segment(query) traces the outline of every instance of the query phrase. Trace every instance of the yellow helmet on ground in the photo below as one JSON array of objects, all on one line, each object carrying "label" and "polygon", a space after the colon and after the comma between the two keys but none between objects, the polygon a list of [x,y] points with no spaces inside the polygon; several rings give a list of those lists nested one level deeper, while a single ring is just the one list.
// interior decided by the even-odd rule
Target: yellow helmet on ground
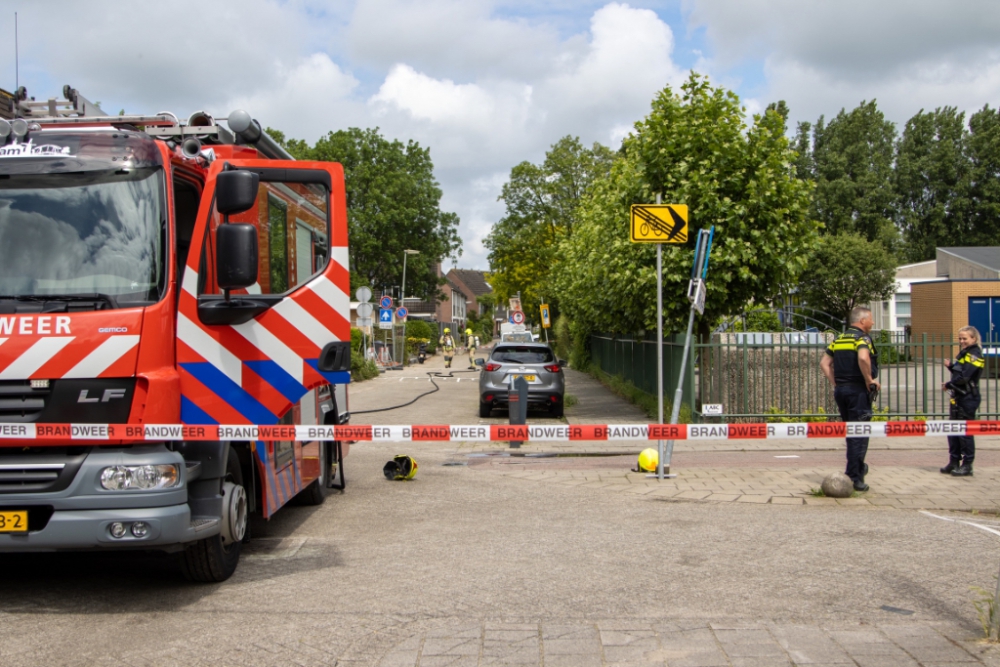
[{"label": "yellow helmet on ground", "polygon": [[444,330],[444,333],[450,333],[451,329],[446,327]]},{"label": "yellow helmet on ground", "polygon": [[641,452],[638,458],[638,470],[643,471],[652,472],[656,471],[658,463],[658,449],[648,448]]},{"label": "yellow helmet on ground", "polygon": [[413,479],[417,472],[418,468],[418,464],[412,457],[405,455],[398,455],[384,465],[383,472],[387,480],[408,480]]}]

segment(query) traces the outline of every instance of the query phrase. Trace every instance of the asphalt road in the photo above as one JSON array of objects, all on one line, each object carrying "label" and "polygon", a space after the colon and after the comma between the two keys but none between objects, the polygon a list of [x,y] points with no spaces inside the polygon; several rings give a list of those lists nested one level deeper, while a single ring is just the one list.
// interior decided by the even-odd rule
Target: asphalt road
[{"label": "asphalt road", "polygon": [[[724,661],[697,664],[791,664],[792,652],[779,659],[737,660],[742,634],[725,645],[727,628],[762,627],[775,639],[790,627],[825,633],[824,638],[882,637],[911,630],[919,636],[944,628],[970,664],[1000,664],[996,655],[969,642],[979,630],[969,585],[992,588],[1000,559],[1000,536],[904,510],[765,506],[679,502],[508,478],[469,462],[447,443],[419,444],[419,473],[413,482],[386,482],[381,465],[401,448],[392,444],[357,444],[348,458],[348,489],[317,508],[288,507],[267,523],[259,522],[236,576],[221,585],[187,585],[169,557],[131,554],[50,554],[0,557],[0,665],[154,665],[419,664],[477,664],[509,664],[610,664],[607,627],[677,628],[715,633],[707,639]],[[475,392],[453,381],[409,408],[424,416],[415,422],[475,423]],[[600,628],[603,654],[597,661],[559,660],[552,628]],[[352,410],[403,397],[406,382],[382,380],[354,387]],[[478,653],[465,659],[431,659],[432,638],[461,638],[472,632]],[[696,664],[663,648],[636,652],[619,664]],[[518,631],[553,649],[529,649],[526,658],[516,660]],[[372,423],[406,423],[412,414],[371,413]],[[910,652],[904,661],[852,661],[844,664],[931,664]],[[841,641],[839,649],[858,656],[856,645]]]}]

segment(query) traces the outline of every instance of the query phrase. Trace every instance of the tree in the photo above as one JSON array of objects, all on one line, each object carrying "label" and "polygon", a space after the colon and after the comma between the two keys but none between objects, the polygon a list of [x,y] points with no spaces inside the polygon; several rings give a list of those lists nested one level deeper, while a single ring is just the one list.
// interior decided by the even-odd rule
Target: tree
[{"label": "tree", "polygon": [[968,207],[967,222],[967,236],[959,236],[952,245],[996,245],[1000,236],[1000,111],[987,106],[970,116],[967,149],[969,169],[962,191]]},{"label": "tree", "polygon": [[574,234],[560,244],[561,260],[554,272],[562,307],[573,323],[575,340],[584,341],[589,331],[622,332],[656,329],[655,248],[650,244],[630,243],[628,227],[630,205],[653,202],[658,191],[666,202],[688,204],[690,213],[690,230],[687,244],[663,246],[664,311],[666,331],[679,331],[685,324],[689,307],[685,294],[691,268],[696,229],[716,226],[707,284],[706,312],[700,319],[700,332],[707,334],[709,324],[722,316],[742,311],[752,299],[759,303],[779,295],[801,272],[817,238],[818,225],[808,217],[812,184],[794,177],[794,154],[784,133],[784,119],[774,110],[755,116],[749,128],[744,121],[744,112],[735,93],[711,86],[706,78],[693,73],[677,94],[668,86],[654,98],[650,115],[635,125],[635,133],[624,141],[624,157],[615,162],[608,176],[597,179],[583,204]]},{"label": "tree", "polygon": [[889,249],[895,246],[897,233],[893,222],[894,208],[894,192],[892,185],[895,134],[895,125],[886,119],[873,100],[860,105],[849,113],[843,110],[826,126],[822,116],[813,129],[812,163],[816,185],[813,214],[824,225],[828,233],[835,234],[842,232],[857,233],[869,240],[880,239]]},{"label": "tree", "polygon": [[965,128],[964,115],[952,107],[944,107],[931,112],[920,111],[907,122],[897,149],[895,176],[895,188],[898,196],[899,222],[906,242],[905,255],[911,262],[934,259],[936,246],[966,245],[971,237],[968,221],[968,202],[962,190],[968,178],[970,165],[965,149],[968,134]]},{"label": "tree", "polygon": [[520,291],[524,312],[535,313],[543,298],[556,308],[558,299],[549,278],[551,268],[557,261],[556,251],[559,242],[571,235],[577,220],[580,201],[596,177],[607,172],[615,154],[610,149],[597,143],[588,149],[575,137],[567,136],[554,143],[540,166],[524,161],[512,169],[509,182],[504,185],[499,199],[506,204],[506,212],[484,241],[491,266],[490,283],[501,302]]},{"label": "tree", "polygon": [[810,142],[810,132],[812,128],[811,123],[802,121],[797,124],[796,134],[793,146],[797,154],[794,162],[796,175],[799,179],[808,180],[814,180],[814,172],[813,159]]},{"label": "tree", "polygon": [[459,220],[455,213],[440,211],[441,190],[434,176],[430,152],[412,140],[406,143],[386,140],[377,129],[350,129],[327,133],[310,148],[304,141],[285,138],[282,133],[268,130],[296,159],[305,159],[338,162],[344,167],[347,197],[351,280],[353,286],[365,285],[377,288],[402,285],[403,257],[405,249],[417,250],[421,253],[407,259],[406,295],[428,298],[436,295],[441,281],[435,267],[446,257],[460,255],[461,241],[457,231]]},{"label": "tree", "polygon": [[799,292],[809,305],[847,320],[851,310],[855,307],[890,298],[896,288],[895,274],[896,262],[879,242],[872,242],[857,234],[843,234],[823,236],[809,263],[809,270],[800,279]]}]

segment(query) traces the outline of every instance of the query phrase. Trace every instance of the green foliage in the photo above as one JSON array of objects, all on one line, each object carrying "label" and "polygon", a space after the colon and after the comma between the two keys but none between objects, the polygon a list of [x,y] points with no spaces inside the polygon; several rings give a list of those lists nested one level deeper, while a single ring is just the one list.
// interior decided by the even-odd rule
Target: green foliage
[{"label": "green foliage", "polygon": [[493,332],[492,310],[488,310],[484,315],[480,315],[474,311],[467,312],[467,327],[473,330],[474,335],[479,336],[481,344],[485,344],[492,340]]},{"label": "green foliage", "polygon": [[520,291],[523,310],[533,321],[544,298],[555,311],[558,307],[558,294],[551,287],[548,273],[557,260],[557,246],[560,241],[571,236],[578,219],[578,209],[582,198],[595,178],[606,173],[614,157],[613,151],[597,143],[590,148],[584,147],[577,137],[567,136],[552,145],[541,165],[523,162],[512,168],[509,182],[504,185],[500,199],[506,206],[505,214],[484,241],[492,270],[489,280],[498,300],[502,302]]},{"label": "green foliage", "polygon": [[404,249],[417,249],[421,253],[407,258],[406,295],[428,298],[437,294],[440,282],[434,268],[444,257],[460,255],[461,241],[457,231],[459,220],[456,214],[440,210],[441,189],[434,177],[430,152],[412,140],[405,143],[385,139],[377,129],[350,129],[327,133],[311,147],[301,140],[287,139],[279,132],[268,130],[296,158],[340,163],[344,167],[347,195],[350,263],[352,288],[362,285],[378,287],[402,285]]},{"label": "green foliage", "polygon": [[826,126],[822,116],[813,128],[812,154],[809,160],[816,186],[813,204],[814,217],[824,223],[827,233],[856,233],[870,241],[879,240],[889,248],[895,247],[897,232],[893,223],[895,198],[892,182],[896,131],[892,121],[887,121],[873,100],[861,104],[850,112],[843,110]]},{"label": "green foliage", "polygon": [[877,422],[885,422],[889,421],[889,406],[885,406],[881,408],[873,408],[872,416],[870,421]]},{"label": "green foliage", "polygon": [[779,332],[784,330],[777,313],[771,310],[761,309],[757,309],[746,312],[743,317],[737,317],[731,330],[737,332]]},{"label": "green foliage", "polygon": [[379,370],[374,361],[365,359],[363,347],[363,334],[360,328],[351,327],[351,378],[353,382],[360,382],[375,377],[379,375]]},{"label": "green foliage", "polygon": [[815,412],[807,412],[800,416],[788,416],[788,411],[776,406],[771,406],[765,412],[767,416],[764,421],[770,423],[803,423],[824,422],[828,422],[828,416],[825,409],[821,406],[816,408]]},{"label": "green foliage", "polygon": [[650,114],[636,125],[636,133],[624,141],[622,158],[615,161],[608,176],[597,179],[580,207],[580,219],[571,237],[560,243],[560,260],[553,272],[562,311],[572,318],[574,340],[586,340],[589,331],[622,332],[656,329],[655,248],[650,244],[630,244],[628,230],[630,205],[651,202],[660,191],[664,201],[689,204],[691,232],[687,244],[663,247],[665,330],[679,330],[685,325],[690,303],[685,299],[696,229],[716,225],[702,332],[721,316],[741,311],[752,299],[767,300],[782,293],[806,266],[806,259],[816,241],[818,225],[808,218],[811,184],[793,177],[794,154],[784,133],[784,119],[773,110],[756,117],[748,129],[737,95],[720,88],[713,88],[705,78],[693,73],[679,94],[667,87],[654,100]]},{"label": "green foliage", "polygon": [[552,347],[556,354],[557,358],[569,360],[572,355],[573,343],[570,331],[570,321],[567,315],[561,315],[556,317],[551,330],[552,342]]},{"label": "green foliage", "polygon": [[956,234],[966,235],[970,230],[967,225],[968,203],[962,191],[969,172],[969,161],[964,149],[968,133],[965,128],[964,115],[952,107],[944,107],[931,112],[919,112],[907,122],[897,149],[895,180],[899,209],[899,225],[906,241],[906,257],[913,262],[935,259],[935,247],[953,245]]},{"label": "green foliage", "polygon": [[809,270],[804,273],[799,282],[799,290],[807,304],[846,319],[853,307],[890,298],[896,287],[895,279],[896,261],[879,242],[871,242],[856,234],[843,233],[833,236],[824,236],[809,262]]},{"label": "green foliage", "polygon": [[969,210],[966,216],[968,236],[962,239],[962,245],[997,245],[997,240],[1000,236],[1000,180],[997,176],[1000,172],[1000,111],[987,106],[970,117],[967,150],[970,163],[968,175],[963,186],[963,195],[966,199]]},{"label": "green foliage", "polygon": [[907,351],[908,347],[901,343],[897,344],[893,342],[891,332],[887,330],[881,330],[872,337],[879,356],[879,360],[880,364],[891,364],[908,361],[909,357]]},{"label": "green foliage", "polygon": [[[408,341],[415,339],[427,341],[427,350],[428,354],[434,354],[438,344],[439,337],[437,328],[427,322],[417,319],[408,319],[405,325],[405,335]],[[411,354],[415,354],[416,346],[415,344],[412,350],[407,349]]]}]

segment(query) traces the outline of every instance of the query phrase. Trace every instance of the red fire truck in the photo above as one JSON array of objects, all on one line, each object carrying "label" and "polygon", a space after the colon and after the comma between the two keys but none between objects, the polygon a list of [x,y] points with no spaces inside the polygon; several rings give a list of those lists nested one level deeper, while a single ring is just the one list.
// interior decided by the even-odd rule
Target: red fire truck
[{"label": "red fire truck", "polygon": [[67,85],[62,98],[36,101],[21,90],[0,97],[0,163],[0,552],[123,549],[176,551],[186,576],[195,581],[225,581],[236,569],[252,512],[269,518],[290,500],[319,505],[328,488],[342,488],[345,442],[294,437],[295,426],[347,424],[350,356],[348,242],[343,169],[335,163],[295,161],[243,110],[229,114],[226,127],[202,111],[183,121],[171,114],[109,116]]}]

